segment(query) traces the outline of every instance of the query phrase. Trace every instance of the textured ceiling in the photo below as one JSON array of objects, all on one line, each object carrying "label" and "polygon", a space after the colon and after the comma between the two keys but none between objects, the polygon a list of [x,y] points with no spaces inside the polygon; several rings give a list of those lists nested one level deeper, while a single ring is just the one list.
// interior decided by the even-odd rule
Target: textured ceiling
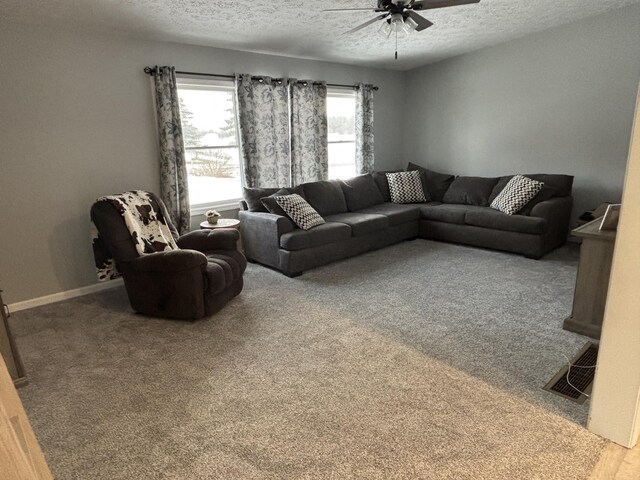
[{"label": "textured ceiling", "polygon": [[312,0],[281,1],[269,0],[0,0],[0,22],[48,25],[58,28],[87,28],[118,32],[143,38],[258,52],[404,70],[502,42],[627,5],[638,4],[640,0],[481,0],[480,4],[425,11],[423,15],[434,23],[433,27],[399,40],[400,60],[394,60],[394,41],[384,39],[377,31],[378,25],[373,25],[349,35],[340,34],[373,17],[375,13],[363,12],[322,13],[323,8],[374,7],[377,0],[341,0],[336,2]]}]

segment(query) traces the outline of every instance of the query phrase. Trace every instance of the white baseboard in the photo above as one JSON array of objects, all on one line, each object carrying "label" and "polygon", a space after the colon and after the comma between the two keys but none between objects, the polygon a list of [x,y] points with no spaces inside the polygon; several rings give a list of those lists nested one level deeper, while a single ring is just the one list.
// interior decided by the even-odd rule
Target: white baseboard
[{"label": "white baseboard", "polygon": [[15,312],[61,301],[109,289],[118,287],[123,285],[123,281],[120,277],[120,279],[113,280],[70,290],[44,296],[24,301],[14,303],[8,305],[10,311]]}]

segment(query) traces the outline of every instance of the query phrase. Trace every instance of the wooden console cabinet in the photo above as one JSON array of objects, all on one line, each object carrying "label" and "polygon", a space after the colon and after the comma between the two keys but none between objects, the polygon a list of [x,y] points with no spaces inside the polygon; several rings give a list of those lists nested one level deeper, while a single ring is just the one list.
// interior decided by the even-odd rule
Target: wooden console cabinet
[{"label": "wooden console cabinet", "polygon": [[1,294],[2,290],[0,290],[0,309],[2,310],[0,324],[0,351],[14,384],[18,387],[28,384],[25,374],[18,352],[9,328],[8,319],[8,308],[3,302]]},{"label": "wooden console cabinet", "polygon": [[5,480],[52,480],[52,476],[24,409],[5,364],[0,355],[0,479]]},{"label": "wooden console cabinet", "polygon": [[564,321],[563,329],[596,338],[600,337],[609,283],[616,232],[607,230],[603,231],[599,230],[602,217],[572,230],[572,234],[582,239],[572,312],[570,316]]}]

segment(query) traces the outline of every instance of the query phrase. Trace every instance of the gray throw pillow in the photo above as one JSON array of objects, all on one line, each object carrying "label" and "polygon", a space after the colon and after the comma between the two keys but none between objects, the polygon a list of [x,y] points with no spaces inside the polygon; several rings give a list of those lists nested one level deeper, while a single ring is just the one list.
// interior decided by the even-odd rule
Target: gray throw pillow
[{"label": "gray throw pillow", "polygon": [[262,205],[261,199],[277,192],[281,188],[253,188],[243,187],[243,198],[247,204],[248,210],[252,212],[267,212],[267,209]]},{"label": "gray throw pillow", "polygon": [[263,198],[262,197],[261,201],[263,205],[269,213],[278,215],[283,216],[287,216],[286,212],[280,207],[275,198],[277,196],[289,195],[292,193],[285,189],[281,189],[271,195]]}]

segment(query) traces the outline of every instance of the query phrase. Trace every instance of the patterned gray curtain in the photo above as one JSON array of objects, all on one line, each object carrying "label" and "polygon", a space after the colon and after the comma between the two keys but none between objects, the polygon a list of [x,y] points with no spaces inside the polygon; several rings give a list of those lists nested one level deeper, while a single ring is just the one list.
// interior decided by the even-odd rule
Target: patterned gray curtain
[{"label": "patterned gray curtain", "polygon": [[281,187],[290,185],[291,178],[290,173],[289,120],[287,88],[284,82],[273,80],[269,77],[255,78],[248,74],[236,75],[236,86],[239,124],[242,147],[242,159],[245,187]]},{"label": "patterned gray curtain", "polygon": [[188,180],[179,107],[179,101],[176,83],[175,67],[156,67],[153,77],[154,81],[160,152],[160,167],[161,197],[167,208],[173,222],[182,235],[190,230],[190,207],[188,193]]},{"label": "patterned gray curtain", "polygon": [[327,99],[327,88],[325,82],[300,82],[293,79],[289,80],[291,118],[291,165],[292,185],[298,185],[302,183],[328,179],[328,158]]},{"label": "patterned gray curtain", "polygon": [[358,174],[365,174],[374,171],[374,86],[367,84],[359,84],[356,93],[355,144],[356,142],[356,170]]}]

